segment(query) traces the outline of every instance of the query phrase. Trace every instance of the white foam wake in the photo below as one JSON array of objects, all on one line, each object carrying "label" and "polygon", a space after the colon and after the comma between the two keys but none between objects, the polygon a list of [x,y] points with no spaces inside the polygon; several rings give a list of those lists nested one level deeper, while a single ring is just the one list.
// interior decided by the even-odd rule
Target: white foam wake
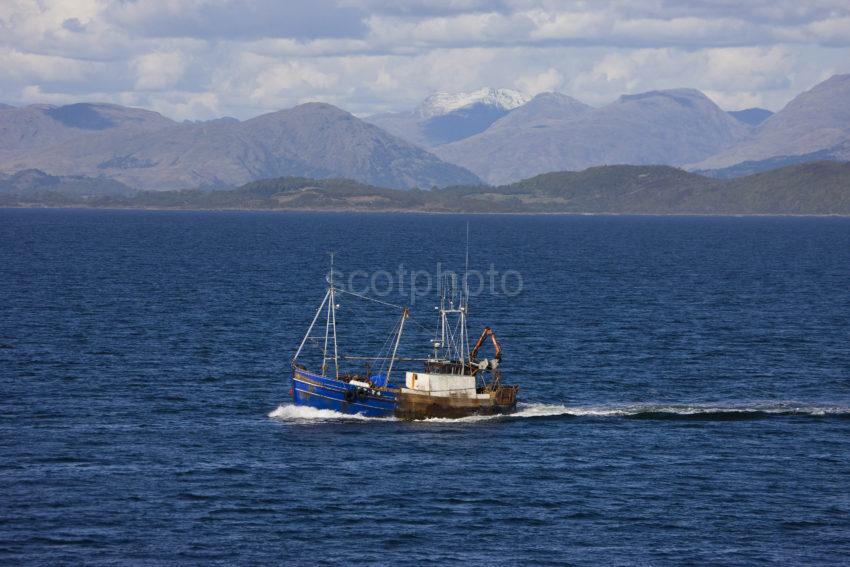
[{"label": "white foam wake", "polygon": [[[691,404],[663,404],[655,403],[572,406],[560,404],[519,403],[516,412],[510,414],[483,416],[478,415],[459,418],[429,418],[420,421],[428,423],[472,423],[496,420],[507,420],[564,416],[581,417],[627,417],[632,416],[680,418],[695,417],[736,419],[759,415],[840,416],[850,416],[850,406],[806,404],[791,402],[757,403],[732,405],[695,403]],[[267,415],[271,418],[292,423],[309,423],[335,421],[395,421],[395,418],[377,418],[289,404],[283,404]]]},{"label": "white foam wake", "polygon": [[754,402],[752,403],[730,404],[698,403],[682,404],[667,403],[615,404],[592,406],[572,407],[562,406],[567,414],[578,416],[617,416],[662,415],[687,417],[688,416],[735,415],[760,414],[817,416],[836,415],[850,415],[850,406],[825,405],[794,402]]},{"label": "white foam wake", "polygon": [[322,422],[333,421],[386,421],[396,419],[394,418],[380,418],[368,417],[361,414],[348,414],[326,409],[319,409],[306,406],[298,406],[291,404],[283,404],[268,414],[268,417],[282,421],[300,423]]},{"label": "white foam wake", "polygon": [[813,416],[840,415],[850,415],[850,406],[810,404],[795,402],[754,402],[752,403],[730,404],[696,403],[684,404],[667,403],[611,404],[580,406],[536,404],[518,404],[518,411],[509,417],[543,417],[560,415],[600,417],[669,415],[670,416],[729,415],[742,414],[808,415]]},{"label": "white foam wake", "polygon": [[563,416],[596,415],[603,415],[587,409],[557,404],[527,403],[518,403],[516,412],[508,414],[490,415],[476,415],[459,418],[428,418],[420,421],[431,423],[472,423],[499,420],[506,420],[528,418],[537,418]]}]

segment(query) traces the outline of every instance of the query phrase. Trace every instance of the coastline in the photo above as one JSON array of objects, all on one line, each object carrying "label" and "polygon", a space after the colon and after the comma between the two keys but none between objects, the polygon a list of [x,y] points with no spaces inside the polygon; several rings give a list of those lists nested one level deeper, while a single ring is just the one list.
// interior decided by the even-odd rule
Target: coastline
[{"label": "coastline", "polygon": [[112,206],[104,207],[77,205],[64,205],[52,206],[33,204],[23,205],[0,205],[0,210],[79,210],[112,212],[123,211],[178,212],[231,212],[272,213],[298,213],[319,214],[323,213],[342,214],[398,214],[421,215],[464,215],[487,216],[530,216],[553,217],[564,216],[587,217],[736,217],[788,217],[811,218],[850,218],[850,213],[742,213],[678,212],[674,213],[664,212],[583,212],[564,211],[542,212],[520,211],[450,211],[398,209],[316,208],[252,208],[248,207],[232,208],[174,207],[120,207]]}]

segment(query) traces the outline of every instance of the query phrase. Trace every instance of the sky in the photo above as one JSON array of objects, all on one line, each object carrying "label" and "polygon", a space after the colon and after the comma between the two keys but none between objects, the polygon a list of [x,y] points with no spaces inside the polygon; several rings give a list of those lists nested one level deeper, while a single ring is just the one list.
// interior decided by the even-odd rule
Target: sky
[{"label": "sky", "polygon": [[109,102],[152,109],[177,120],[232,116],[242,119],[312,101],[332,103],[358,115],[412,109],[431,93],[471,91],[485,86],[520,90],[530,95],[556,90],[598,107],[624,94],[679,87],[699,88],[727,111],[757,106],[777,111],[796,95],[836,73],[850,73],[850,0],[631,0],[627,1],[481,0],[253,0],[0,0],[0,101],[17,106],[38,103]]}]

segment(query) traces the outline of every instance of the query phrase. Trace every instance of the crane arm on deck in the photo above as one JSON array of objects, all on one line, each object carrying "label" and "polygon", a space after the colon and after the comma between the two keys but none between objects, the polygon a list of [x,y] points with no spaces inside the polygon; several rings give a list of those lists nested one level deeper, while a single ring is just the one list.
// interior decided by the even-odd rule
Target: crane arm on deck
[{"label": "crane arm on deck", "polygon": [[470,354],[470,360],[474,362],[476,359],[478,352],[483,345],[486,339],[489,337],[494,346],[495,351],[494,360],[501,361],[502,350],[494,332],[490,327],[485,327]]}]

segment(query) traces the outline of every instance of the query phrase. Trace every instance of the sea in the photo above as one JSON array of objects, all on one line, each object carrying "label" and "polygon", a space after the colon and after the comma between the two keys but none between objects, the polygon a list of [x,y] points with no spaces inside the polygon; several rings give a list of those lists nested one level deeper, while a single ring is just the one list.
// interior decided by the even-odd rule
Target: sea
[{"label": "sea", "polygon": [[[0,209],[0,563],[19,565],[850,565],[850,219],[786,217],[536,216]],[[475,273],[469,301],[469,333],[473,341],[485,325],[493,328],[503,348],[503,382],[520,385],[518,411],[510,416],[402,421],[343,415],[291,405],[289,365],[325,293],[332,255],[335,282],[383,303],[339,294],[339,353],[374,355],[399,322],[398,305],[412,308],[398,355],[427,357],[437,322],[438,283]],[[321,316],[304,352],[322,349],[325,320]]]}]

